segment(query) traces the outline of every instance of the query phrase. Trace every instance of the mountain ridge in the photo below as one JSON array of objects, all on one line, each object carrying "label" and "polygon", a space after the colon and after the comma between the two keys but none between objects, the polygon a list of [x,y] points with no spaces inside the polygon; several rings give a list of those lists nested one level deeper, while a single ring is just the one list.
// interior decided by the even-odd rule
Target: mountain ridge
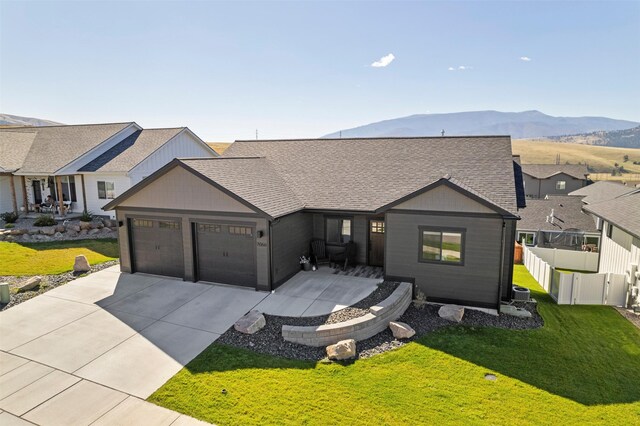
[{"label": "mountain ridge", "polygon": [[41,126],[60,125],[63,123],[54,122],[54,121],[31,117],[27,117],[0,113],[0,126],[30,126],[37,127]]}]

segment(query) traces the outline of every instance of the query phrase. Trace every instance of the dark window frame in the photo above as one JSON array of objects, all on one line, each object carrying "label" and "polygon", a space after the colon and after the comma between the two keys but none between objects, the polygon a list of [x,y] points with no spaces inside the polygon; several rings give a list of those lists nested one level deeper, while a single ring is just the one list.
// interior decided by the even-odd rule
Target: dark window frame
[{"label": "dark window frame", "polygon": [[[344,246],[347,242],[330,242],[328,238],[328,229],[327,224],[328,220],[336,219],[341,220],[350,220],[351,223],[350,228],[350,241],[354,241],[354,217],[347,215],[325,215],[324,218],[324,230],[325,242],[327,245],[340,246]],[[342,232],[340,235],[342,236]]]},{"label": "dark window frame", "polygon": [[530,231],[517,231],[518,233],[517,243],[523,243],[522,238],[524,236],[528,235],[532,235],[532,240],[531,244],[526,243],[526,239],[525,241],[525,245],[530,246],[535,246],[536,242],[536,232]]},{"label": "dark window frame", "polygon": [[[464,266],[466,258],[465,254],[466,248],[466,236],[467,228],[448,227],[428,226],[419,226],[418,229],[419,234],[418,243],[418,262],[432,264],[454,266]],[[425,230],[426,232],[453,233],[461,234],[461,238],[460,261],[458,262],[442,260],[442,255],[440,255],[441,260],[423,259],[423,237]],[[441,247],[440,249],[442,253],[442,234],[441,237]]]},{"label": "dark window frame", "polygon": [[[115,193],[115,182],[113,181],[107,181],[101,180],[103,181],[97,181],[97,185],[98,199],[114,199],[116,198]],[[109,195],[107,187],[107,184],[110,184],[112,187],[111,191],[113,196],[109,197]],[[100,187],[102,183],[103,188],[101,191]],[[103,195],[100,194],[102,193]]]},{"label": "dark window frame", "polygon": [[607,223],[607,230],[606,235],[608,239],[612,239],[613,229],[613,225],[611,223]]}]

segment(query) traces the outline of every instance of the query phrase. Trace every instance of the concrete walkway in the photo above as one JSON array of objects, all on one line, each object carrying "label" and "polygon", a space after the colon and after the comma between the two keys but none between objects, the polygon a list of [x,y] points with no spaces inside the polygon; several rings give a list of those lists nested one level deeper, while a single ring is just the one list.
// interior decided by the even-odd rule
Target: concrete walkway
[{"label": "concrete walkway", "polygon": [[334,275],[329,268],[313,272],[302,272],[271,294],[238,287],[193,283],[142,274],[124,274],[115,266],[73,281],[0,313],[0,425],[18,424],[63,425],[113,424],[176,425],[205,424],[191,418],[143,401],[227,330],[239,318],[253,308],[278,315],[305,316],[326,314],[359,301],[373,291],[380,280]]}]

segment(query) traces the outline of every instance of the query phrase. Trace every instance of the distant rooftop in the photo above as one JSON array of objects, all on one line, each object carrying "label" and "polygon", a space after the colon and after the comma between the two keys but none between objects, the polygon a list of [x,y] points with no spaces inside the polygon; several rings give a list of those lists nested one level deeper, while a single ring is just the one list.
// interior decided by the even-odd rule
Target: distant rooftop
[{"label": "distant rooftop", "polygon": [[[521,220],[517,222],[517,229],[536,231],[540,230],[547,231],[565,231],[569,229],[576,229],[587,232],[598,232],[594,220],[592,216],[582,211],[583,203],[581,197],[561,195],[549,195],[545,199],[527,200],[527,207],[519,211]],[[552,224],[550,218],[552,209],[554,218]]]},{"label": "distant rooftop", "polygon": [[590,173],[585,165],[573,165],[537,164],[522,164],[522,172],[528,175],[540,179],[545,179],[550,177],[559,173],[563,173],[578,179],[584,179]]},{"label": "distant rooftop", "polygon": [[586,204],[593,204],[613,199],[628,193],[632,192],[637,188],[630,187],[614,181],[599,181],[569,193],[570,196],[578,196],[583,197],[582,202]]}]

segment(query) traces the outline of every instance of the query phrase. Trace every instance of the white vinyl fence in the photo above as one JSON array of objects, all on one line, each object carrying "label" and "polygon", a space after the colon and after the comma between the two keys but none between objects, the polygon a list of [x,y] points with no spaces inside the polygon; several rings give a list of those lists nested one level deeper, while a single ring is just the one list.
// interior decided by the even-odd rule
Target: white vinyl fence
[{"label": "white vinyl fence", "polygon": [[566,250],[561,249],[537,247],[529,247],[528,249],[538,257],[555,268],[559,268],[573,270],[593,272],[597,272],[598,268],[599,254],[591,252]]},{"label": "white vinyl fence", "polygon": [[624,275],[610,273],[596,274],[575,272],[571,273],[562,273],[541,258],[528,247],[523,246],[523,261],[526,268],[541,286],[555,299],[558,304],[573,304],[604,305],[625,306],[627,295],[627,288]]}]

